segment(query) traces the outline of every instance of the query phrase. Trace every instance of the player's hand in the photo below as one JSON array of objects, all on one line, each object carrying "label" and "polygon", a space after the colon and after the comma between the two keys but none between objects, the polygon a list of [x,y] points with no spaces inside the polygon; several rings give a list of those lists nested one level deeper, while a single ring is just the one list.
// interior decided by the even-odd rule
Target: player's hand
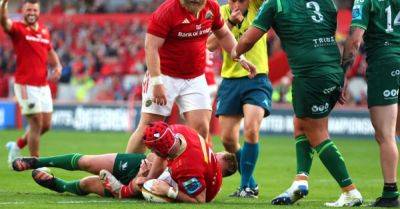
[{"label": "player's hand", "polygon": [[160,180],[156,180],[152,186],[151,189],[154,193],[154,194],[162,196],[166,196],[168,193],[168,189],[169,191],[170,186],[167,182]]},{"label": "player's hand", "polygon": [[154,85],[153,88],[153,102],[158,105],[163,106],[165,106],[167,104],[167,100],[165,92],[165,88],[163,84],[158,84],[160,85]]},{"label": "player's hand", "polygon": [[141,163],[139,171],[137,175],[139,178],[139,176],[142,177],[147,176],[152,166],[152,163],[146,159],[145,159],[141,161]]},{"label": "player's hand", "polygon": [[347,78],[345,78],[344,85],[341,90],[339,99],[338,103],[339,101],[339,104],[343,105],[347,102],[348,94],[347,92],[348,84]]},{"label": "player's hand", "polygon": [[237,61],[242,65],[242,66],[245,70],[246,69],[249,73],[248,77],[251,79],[252,79],[256,76],[257,72],[256,66],[254,65],[249,61],[246,58],[242,58]]},{"label": "player's hand", "polygon": [[53,70],[49,79],[49,80],[53,82],[57,82],[60,79],[61,75],[62,68],[63,67],[59,66],[57,67]]},{"label": "player's hand", "polygon": [[233,11],[232,12],[229,18],[230,21],[236,24],[238,24],[242,23],[242,22],[244,18],[244,17],[240,9],[236,9]]},{"label": "player's hand", "polygon": [[145,177],[137,177],[134,183],[140,188],[142,188],[144,183],[149,179]]}]

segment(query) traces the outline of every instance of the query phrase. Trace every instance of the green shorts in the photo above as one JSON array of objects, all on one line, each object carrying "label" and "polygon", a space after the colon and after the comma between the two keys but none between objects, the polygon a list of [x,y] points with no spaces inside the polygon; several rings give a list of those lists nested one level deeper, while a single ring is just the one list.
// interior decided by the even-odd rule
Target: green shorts
[{"label": "green shorts", "polygon": [[305,118],[305,117],[314,119],[323,118],[329,115],[329,114],[336,104],[339,99],[344,80],[344,73],[336,73],[334,74],[329,74],[318,77],[296,77],[293,79],[292,88],[293,106],[296,117],[301,118]]},{"label": "green shorts", "polygon": [[[123,184],[126,185],[135,177],[138,172],[140,168],[141,161],[147,157],[143,154],[117,154],[115,160],[112,174]],[[114,196],[109,192],[105,190],[104,189],[105,196],[110,197]]]},{"label": "green shorts", "polygon": [[374,63],[368,66],[366,73],[368,89],[367,96],[368,94],[368,107],[378,106],[382,106],[386,105],[397,104],[399,99],[398,97],[399,93],[400,81],[400,62],[379,62],[381,63],[374,64]]}]

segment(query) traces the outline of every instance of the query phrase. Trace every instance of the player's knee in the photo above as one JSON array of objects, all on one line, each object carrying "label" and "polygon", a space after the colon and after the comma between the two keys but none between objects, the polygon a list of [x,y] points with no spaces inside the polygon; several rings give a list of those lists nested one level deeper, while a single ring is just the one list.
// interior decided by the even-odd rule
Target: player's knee
[{"label": "player's knee", "polygon": [[257,142],[258,140],[259,133],[259,129],[257,125],[252,123],[248,123],[250,124],[245,124],[244,129],[244,134],[246,141],[253,142]]},{"label": "player's knee", "polygon": [[41,134],[43,134],[47,132],[51,129],[51,124],[50,123],[46,123],[42,125],[41,130]]},{"label": "player's knee", "polygon": [[381,131],[377,131],[375,134],[375,138],[378,144],[381,145],[387,143],[391,143],[395,142],[395,135],[392,133],[386,133]]}]

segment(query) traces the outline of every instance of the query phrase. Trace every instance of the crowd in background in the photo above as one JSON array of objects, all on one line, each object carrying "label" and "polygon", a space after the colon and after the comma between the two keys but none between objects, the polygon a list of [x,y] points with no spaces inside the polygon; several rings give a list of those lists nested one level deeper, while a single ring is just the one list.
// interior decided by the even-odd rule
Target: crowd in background
[{"label": "crowd in background", "polygon": [[[132,19],[131,21],[122,24],[117,22],[108,21],[104,23],[100,23],[92,21],[84,23],[65,22],[57,24],[51,21],[45,23],[51,31],[53,46],[60,57],[64,68],[59,85],[52,84],[54,94],[54,98],[64,101],[76,101],[80,102],[97,101],[113,101],[140,100],[141,80],[146,69],[144,57],[144,38],[146,30],[146,23]],[[68,0],[52,1],[42,0],[42,9],[44,13],[56,15],[61,14],[70,15],[84,13],[149,13],[155,10],[163,0]],[[11,43],[8,39],[0,43],[0,97],[9,97],[11,92],[12,74],[15,69],[15,56],[13,52]],[[350,85],[351,104],[364,105],[366,98],[366,86],[364,77],[366,66],[364,54],[359,54],[355,64],[348,74]],[[287,74],[276,83],[273,100],[278,103],[291,103],[291,75]],[[278,62],[286,56],[282,50],[278,38],[271,33],[269,41],[269,58]],[[351,8],[353,2],[346,0],[337,0],[338,8]],[[218,75],[220,58],[216,56],[215,71]],[[222,0],[219,3],[227,2]]]}]

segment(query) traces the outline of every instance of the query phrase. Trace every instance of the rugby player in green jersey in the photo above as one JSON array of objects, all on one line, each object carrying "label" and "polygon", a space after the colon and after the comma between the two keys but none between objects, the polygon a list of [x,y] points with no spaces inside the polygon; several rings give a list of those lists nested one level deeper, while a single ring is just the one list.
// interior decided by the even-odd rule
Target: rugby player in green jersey
[{"label": "rugby player in green jersey", "polygon": [[289,62],[294,76],[292,93],[293,97],[293,106],[295,114],[294,120],[296,144],[297,168],[297,175],[291,187],[272,201],[272,204],[291,204],[308,194],[308,179],[314,150],[317,152],[321,161],[340,186],[343,192],[337,201],[325,205],[336,207],[361,205],[363,201],[361,195],[353,183],[348,173],[343,157],[328,134],[328,118],[329,114],[337,102],[345,102],[341,95],[341,89],[343,85],[344,73],[340,65],[341,57],[335,39],[337,11],[333,0],[269,0],[264,3],[252,25],[240,39],[237,47],[233,49],[233,58],[237,59],[241,55],[250,50],[253,46],[269,29],[273,28],[282,41],[282,45],[288,55]]},{"label": "rugby player in green jersey", "polygon": [[[239,163],[238,167],[241,175],[241,183],[237,190],[230,196],[234,197],[257,198],[259,193],[258,186],[253,175],[258,157],[259,151],[259,131],[263,118],[270,115],[272,86],[268,76],[267,38],[265,34],[245,56],[257,67],[257,74],[252,80],[248,76],[249,72],[242,67],[239,63],[231,59],[229,53],[223,51],[223,65],[221,71],[221,75],[223,79],[218,91],[217,106],[216,114],[219,118],[221,133],[221,140],[227,152],[235,153]],[[251,25],[257,14],[263,0],[228,0],[228,4],[221,6],[221,15],[237,41],[242,36]],[[213,51],[219,46],[217,38],[212,34],[207,41],[207,46],[209,50]],[[240,123],[244,117],[244,135],[245,141],[242,148],[239,143]]]},{"label": "rugby player in green jersey", "polygon": [[[141,193],[138,186],[138,181],[141,181],[149,173],[155,155],[150,153],[147,157],[143,154],[115,154],[93,155],[83,155],[74,153],[76,154],[71,154],[56,156],[35,158],[37,157],[21,158],[17,158],[12,162],[12,166],[15,171],[23,171],[33,169],[32,176],[36,183],[55,192],[62,193],[67,192],[81,196],[93,193],[106,197],[114,197],[114,194],[108,186],[101,181],[99,174],[102,169],[106,170],[112,173],[118,181],[125,185],[129,184],[129,188],[134,188],[135,191],[130,191],[136,197],[140,197]],[[71,181],[66,181],[62,179],[54,177],[55,176],[42,168],[45,167],[54,167],[72,171],[78,170],[88,172],[94,175],[88,176],[79,180]]]},{"label": "rugby player in green jersey", "polygon": [[363,39],[366,47],[368,67],[366,73],[368,88],[368,105],[372,124],[375,130],[375,138],[379,145],[382,171],[383,172],[384,184],[382,195],[371,205],[379,207],[399,207],[397,183],[397,175],[398,151],[396,141],[396,132],[398,136],[400,132],[400,123],[398,115],[398,100],[400,81],[400,0],[356,0],[353,9],[353,17],[350,37],[346,42],[343,59],[343,64],[345,68],[351,65]]}]

